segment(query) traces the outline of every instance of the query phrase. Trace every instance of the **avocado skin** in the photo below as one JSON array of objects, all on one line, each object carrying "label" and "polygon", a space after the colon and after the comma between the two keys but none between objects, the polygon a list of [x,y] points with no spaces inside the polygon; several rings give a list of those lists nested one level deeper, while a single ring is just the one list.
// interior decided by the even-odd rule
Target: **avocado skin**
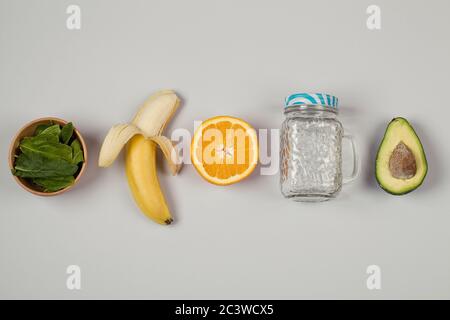
[{"label": "avocado skin", "polygon": [[[402,117],[396,117],[391,120],[386,128],[385,132],[378,149],[377,154],[375,161],[375,176],[378,184],[383,190],[392,195],[399,196],[407,194],[415,190],[420,187],[423,183],[428,172],[428,164],[425,153],[423,149],[423,146],[418,135],[417,134],[414,129],[408,121],[408,120]],[[390,190],[382,184],[378,176],[377,171],[377,160],[379,156],[382,147],[390,126],[393,122],[400,120],[406,122],[419,141],[422,147],[422,151],[424,159],[424,164],[425,172],[423,177],[421,181],[417,185],[410,189],[403,192],[395,192]]]}]

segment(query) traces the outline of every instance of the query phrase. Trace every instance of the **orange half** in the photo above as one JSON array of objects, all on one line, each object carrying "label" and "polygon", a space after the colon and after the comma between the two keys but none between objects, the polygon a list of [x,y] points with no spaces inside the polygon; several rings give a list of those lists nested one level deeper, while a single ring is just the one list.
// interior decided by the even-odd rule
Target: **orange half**
[{"label": "orange half", "polygon": [[200,175],[209,182],[218,185],[227,185],[235,183],[249,176],[256,167],[258,160],[258,144],[256,132],[248,123],[238,118],[227,116],[217,116],[204,121],[197,129],[191,142],[191,157],[192,163]]}]

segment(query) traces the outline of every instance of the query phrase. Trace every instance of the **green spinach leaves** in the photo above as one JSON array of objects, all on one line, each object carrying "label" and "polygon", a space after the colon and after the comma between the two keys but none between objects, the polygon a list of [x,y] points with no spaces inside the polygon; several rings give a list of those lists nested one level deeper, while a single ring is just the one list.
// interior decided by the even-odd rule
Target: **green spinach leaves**
[{"label": "green spinach leaves", "polygon": [[71,122],[62,127],[60,134],[60,138],[62,143],[67,145],[73,134],[73,132],[74,128],[72,123]]},{"label": "green spinach leaves", "polygon": [[19,145],[20,153],[16,158],[13,173],[14,175],[31,180],[35,184],[39,186],[46,192],[54,192],[65,188],[73,184],[77,173],[84,160],[83,150],[79,141],[74,135],[74,127],[72,123],[68,123],[61,128],[60,125],[51,123],[40,125],[36,128],[34,137],[24,137]]},{"label": "green spinach leaves", "polygon": [[72,150],[72,163],[75,164],[79,164],[80,162],[84,162],[84,158],[83,153],[80,142],[76,139],[72,142],[71,146]]}]

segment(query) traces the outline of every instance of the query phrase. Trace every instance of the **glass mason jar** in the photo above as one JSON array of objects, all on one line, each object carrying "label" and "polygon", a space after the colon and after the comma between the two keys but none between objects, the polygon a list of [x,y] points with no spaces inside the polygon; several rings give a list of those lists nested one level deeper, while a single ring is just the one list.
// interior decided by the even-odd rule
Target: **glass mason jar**
[{"label": "glass mason jar", "polygon": [[[280,140],[280,181],[281,191],[284,197],[299,201],[317,202],[327,200],[336,197],[344,184],[354,180],[358,173],[358,166],[357,154],[353,137],[344,133],[343,126],[337,119],[338,107],[338,98],[327,94],[296,93],[287,97],[285,104],[285,119],[282,125]],[[348,139],[351,145],[353,157],[353,169],[350,177],[343,177],[342,168],[342,139]]]}]

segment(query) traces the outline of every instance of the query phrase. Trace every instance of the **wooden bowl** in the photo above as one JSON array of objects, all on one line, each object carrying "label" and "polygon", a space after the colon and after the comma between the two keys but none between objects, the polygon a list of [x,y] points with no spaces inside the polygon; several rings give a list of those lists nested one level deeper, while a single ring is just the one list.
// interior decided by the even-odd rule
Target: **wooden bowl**
[{"label": "wooden bowl", "polygon": [[[83,150],[84,160],[78,172],[72,185],[55,192],[44,192],[40,187],[33,184],[28,180],[13,175],[14,178],[19,185],[30,193],[40,196],[53,196],[61,194],[67,191],[75,186],[86,169],[87,165],[88,156],[86,144],[80,132],[75,127],[74,131],[75,137],[79,140]],[[22,139],[25,137],[33,136],[37,126],[43,124],[47,124],[51,122],[62,126],[68,123],[67,121],[57,118],[51,117],[45,117],[34,120],[28,123],[21,128],[11,142],[9,153],[9,164],[11,171],[14,167],[15,157],[19,152],[19,145]]]}]

